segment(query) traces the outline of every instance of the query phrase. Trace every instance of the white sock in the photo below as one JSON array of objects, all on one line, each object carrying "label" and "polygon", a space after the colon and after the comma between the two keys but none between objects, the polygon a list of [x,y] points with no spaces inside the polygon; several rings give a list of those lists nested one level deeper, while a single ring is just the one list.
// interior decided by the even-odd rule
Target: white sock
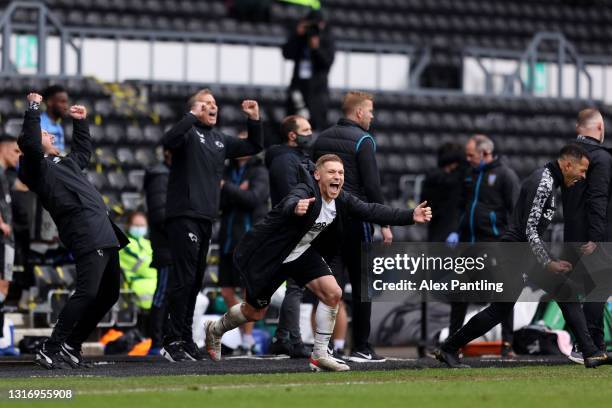
[{"label": "white sock", "polygon": [[343,339],[334,339],[333,341],[335,350],[344,350],[345,344],[345,340]]},{"label": "white sock", "polygon": [[338,310],[338,305],[335,307],[331,307],[320,301],[316,311],[315,319],[316,323],[316,329],[314,339],[313,356],[316,358],[328,355],[327,348],[332,335]]},{"label": "white sock", "polygon": [[212,329],[212,333],[217,336],[222,336],[226,332],[235,328],[247,322],[247,319],[242,312],[241,308],[241,304],[236,304],[229,309],[224,315],[213,324]]},{"label": "white sock", "polygon": [[252,334],[243,334],[242,337],[242,346],[247,349],[249,349],[256,343]]}]

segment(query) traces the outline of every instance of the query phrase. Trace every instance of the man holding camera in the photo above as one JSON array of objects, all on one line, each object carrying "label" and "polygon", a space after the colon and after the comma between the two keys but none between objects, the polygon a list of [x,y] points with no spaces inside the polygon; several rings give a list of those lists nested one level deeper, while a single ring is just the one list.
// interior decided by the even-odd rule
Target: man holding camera
[{"label": "man holding camera", "polygon": [[329,96],[328,79],[329,71],[334,61],[335,45],[327,26],[323,13],[319,10],[312,10],[297,25],[296,29],[289,37],[282,50],[284,58],[294,61],[294,68],[292,80],[288,90],[287,101],[287,115],[298,114],[308,119],[315,130],[327,127],[327,116]]}]

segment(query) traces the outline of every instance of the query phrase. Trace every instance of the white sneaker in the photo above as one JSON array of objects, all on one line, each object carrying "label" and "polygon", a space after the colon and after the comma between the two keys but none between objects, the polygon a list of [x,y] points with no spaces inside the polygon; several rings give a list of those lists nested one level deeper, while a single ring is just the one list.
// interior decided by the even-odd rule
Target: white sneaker
[{"label": "white sneaker", "polygon": [[325,371],[341,372],[342,371],[349,371],[350,367],[343,361],[328,355],[319,358],[315,358],[313,353],[309,359],[309,365],[311,370],[316,372]]},{"label": "white sneaker", "polygon": [[205,336],[205,346],[206,350],[210,357],[214,361],[221,361],[221,350],[222,349],[221,342],[221,337],[217,336],[212,333],[212,327],[215,321],[210,320],[205,322],[204,326]]},{"label": "white sneaker", "polygon": [[568,357],[572,362],[582,365],[584,364],[584,358],[582,354],[582,353],[572,350],[572,351]]}]

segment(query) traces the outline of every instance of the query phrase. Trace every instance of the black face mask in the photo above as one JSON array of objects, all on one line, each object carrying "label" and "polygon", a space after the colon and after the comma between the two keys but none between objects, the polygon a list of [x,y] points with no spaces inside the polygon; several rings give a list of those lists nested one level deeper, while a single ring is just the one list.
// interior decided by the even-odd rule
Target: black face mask
[{"label": "black face mask", "polygon": [[309,146],[311,142],[312,138],[312,135],[303,135],[296,133],[296,142],[299,148],[305,148]]}]

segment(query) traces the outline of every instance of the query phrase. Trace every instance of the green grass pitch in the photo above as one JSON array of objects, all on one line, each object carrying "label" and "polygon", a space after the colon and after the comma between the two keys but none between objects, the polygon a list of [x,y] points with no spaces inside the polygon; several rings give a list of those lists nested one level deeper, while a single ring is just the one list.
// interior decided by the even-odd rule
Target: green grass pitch
[{"label": "green grass pitch", "polygon": [[[326,407],[418,407],[510,407],[581,408],[612,407],[612,366],[589,370],[579,366],[569,365],[552,367],[488,368],[460,370],[434,369],[337,373],[304,373],[290,374],[130,377],[70,377],[3,379],[0,384],[0,407],[55,407],[152,408],[161,407],[218,408],[299,407],[317,408]],[[8,389],[71,389],[76,396],[69,401],[50,400],[24,401],[8,400]]]}]

